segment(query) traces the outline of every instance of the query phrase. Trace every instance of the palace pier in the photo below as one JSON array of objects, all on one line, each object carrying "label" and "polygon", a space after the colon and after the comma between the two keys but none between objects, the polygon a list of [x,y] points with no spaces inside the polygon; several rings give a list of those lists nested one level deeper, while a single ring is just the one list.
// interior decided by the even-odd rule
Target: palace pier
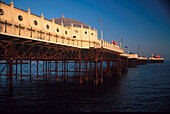
[{"label": "palace pier", "polygon": [[112,44],[103,40],[99,40],[97,34],[97,30],[79,21],[67,18],[65,18],[63,14],[62,18],[58,18],[49,20],[44,18],[43,14],[40,16],[31,13],[30,8],[26,11],[15,7],[12,1],[9,5],[3,2],[0,2],[0,76],[5,76],[10,79],[10,85],[13,85],[13,78],[20,78],[21,80],[26,77],[30,79],[35,78],[38,80],[43,79],[48,80],[53,79],[57,82],[61,80],[64,81],[72,80],[81,84],[93,82],[95,86],[96,85],[104,83],[104,80],[115,77],[119,77],[128,70],[128,67],[143,64],[155,62],[163,62],[163,58],[157,59],[151,59],[139,58],[138,55],[124,53],[124,50],[116,44]]}]

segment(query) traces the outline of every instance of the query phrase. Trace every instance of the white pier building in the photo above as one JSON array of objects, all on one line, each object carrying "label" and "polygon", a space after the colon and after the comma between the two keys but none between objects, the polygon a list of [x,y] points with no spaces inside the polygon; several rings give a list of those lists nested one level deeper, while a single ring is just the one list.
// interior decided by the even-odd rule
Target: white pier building
[{"label": "white pier building", "polygon": [[93,48],[101,48],[101,47],[121,53],[123,53],[123,49],[119,48],[120,47],[109,43],[105,41],[103,41],[98,38],[97,31],[89,26],[79,21],[67,18],[66,17],[65,19],[63,14],[62,18],[50,19],[52,20],[45,19],[43,13],[39,16],[32,14],[30,9],[29,7],[27,11],[24,11],[24,10],[14,7],[14,5],[12,1],[9,5],[3,2],[0,2],[0,34],[3,35],[12,36],[20,38],[35,40],[44,42],[57,44],[60,45],[72,46],[73,47],[86,49]]}]

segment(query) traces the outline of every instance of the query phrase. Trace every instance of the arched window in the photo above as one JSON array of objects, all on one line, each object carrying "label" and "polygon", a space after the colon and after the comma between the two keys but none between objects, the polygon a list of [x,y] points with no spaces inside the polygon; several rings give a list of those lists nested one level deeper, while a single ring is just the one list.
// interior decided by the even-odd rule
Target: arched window
[{"label": "arched window", "polygon": [[93,33],[90,34],[93,36]]},{"label": "arched window", "polygon": [[87,34],[87,31],[85,31],[85,34]]},{"label": "arched window", "polygon": [[34,21],[34,25],[37,26],[38,24],[38,23],[35,19]]},{"label": "arched window", "polygon": [[50,28],[48,24],[47,23],[46,27],[48,30]]},{"label": "arched window", "polygon": [[57,28],[56,31],[59,32],[59,28]]},{"label": "arched window", "polygon": [[66,36],[67,35],[67,31],[65,31]]},{"label": "arched window", "polygon": [[4,13],[3,9],[0,9],[0,15],[4,15]]},{"label": "arched window", "polygon": [[23,19],[23,18],[20,14],[18,17],[19,21],[22,21]]}]

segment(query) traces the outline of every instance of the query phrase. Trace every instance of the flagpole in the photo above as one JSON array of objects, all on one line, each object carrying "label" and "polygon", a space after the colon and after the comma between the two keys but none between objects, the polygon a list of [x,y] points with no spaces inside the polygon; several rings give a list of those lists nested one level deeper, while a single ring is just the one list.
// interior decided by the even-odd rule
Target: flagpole
[{"label": "flagpole", "polygon": [[101,23],[101,38],[103,42],[103,31],[102,24],[102,20]]},{"label": "flagpole", "polygon": [[102,26],[102,22],[99,18],[99,20],[101,23],[101,44],[102,42],[101,46],[103,49],[103,30]]}]

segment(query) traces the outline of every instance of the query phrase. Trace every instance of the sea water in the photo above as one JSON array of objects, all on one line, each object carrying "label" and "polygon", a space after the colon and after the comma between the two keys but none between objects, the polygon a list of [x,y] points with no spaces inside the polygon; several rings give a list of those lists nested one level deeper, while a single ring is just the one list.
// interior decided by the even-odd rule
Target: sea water
[{"label": "sea water", "polygon": [[103,85],[94,86],[90,85],[80,85],[72,83],[57,83],[53,80],[47,80],[49,81],[41,80],[37,81],[36,79],[29,80],[29,78],[22,81],[20,81],[20,78],[14,78],[13,91],[13,95],[11,96],[8,95],[10,89],[9,80],[4,76],[0,76],[0,85],[1,83],[0,92],[0,112],[170,112],[170,61],[165,61],[164,63],[156,64],[156,63],[144,65],[139,65],[135,67],[128,68],[128,72],[122,75],[120,78],[112,80],[105,80]]}]

